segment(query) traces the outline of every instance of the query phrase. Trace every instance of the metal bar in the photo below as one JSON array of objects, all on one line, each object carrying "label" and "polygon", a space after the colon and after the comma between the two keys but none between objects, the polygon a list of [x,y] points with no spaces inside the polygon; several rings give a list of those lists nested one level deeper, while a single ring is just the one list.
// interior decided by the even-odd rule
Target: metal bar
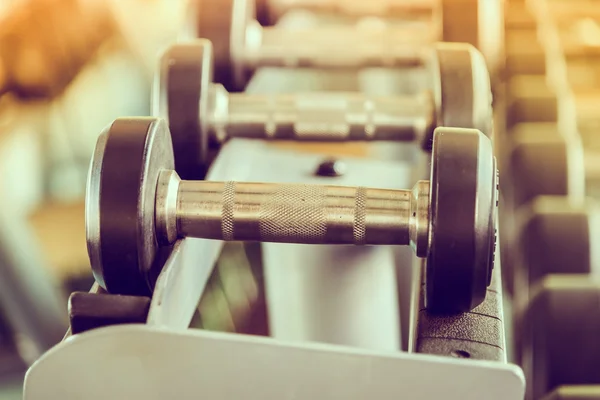
[{"label": "metal bar", "polygon": [[434,112],[433,101],[429,95],[403,96],[369,96],[356,92],[328,92],[279,95],[273,94],[259,95],[228,93],[227,111],[221,114],[224,122],[215,117],[213,133],[223,127],[227,137],[236,137],[322,141],[369,140],[413,141],[421,138],[434,126]]},{"label": "metal bar", "polygon": [[191,181],[182,181],[179,185],[176,214],[179,237],[197,237],[211,239],[316,244],[389,244],[406,245],[410,243],[409,233],[412,220],[411,209],[411,192],[404,190],[391,190],[319,185]]},{"label": "metal bar", "polygon": [[[435,39],[425,24],[422,29],[395,27],[378,27],[374,29],[359,29],[352,27],[329,26],[300,29],[289,29],[249,27],[255,28],[256,32],[249,31],[248,37],[259,37],[254,46],[250,39],[242,54],[244,65],[254,68],[268,66],[335,68],[362,68],[372,66],[394,67],[401,66],[419,66],[426,63],[428,47]],[[351,48],[340,48],[340,43],[351,43]]]}]

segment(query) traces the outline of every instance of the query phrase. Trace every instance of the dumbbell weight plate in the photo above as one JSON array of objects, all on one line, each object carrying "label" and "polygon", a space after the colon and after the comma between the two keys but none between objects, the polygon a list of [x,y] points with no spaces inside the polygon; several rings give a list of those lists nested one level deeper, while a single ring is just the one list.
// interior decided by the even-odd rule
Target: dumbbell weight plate
[{"label": "dumbbell weight plate", "polygon": [[[491,279],[496,243],[496,203],[498,186],[496,165],[491,143],[482,133],[472,134],[464,134],[465,130],[452,128],[437,128],[434,140],[432,158],[430,204],[431,237],[430,252],[427,258],[426,278],[427,286],[426,300],[427,308],[447,312],[460,312],[471,309],[482,302]],[[446,300],[453,299],[451,303]]]},{"label": "dumbbell weight plate", "polygon": [[170,46],[160,59],[159,73],[155,79],[152,99],[153,107],[153,115],[168,120],[175,156],[175,168],[182,179],[203,179],[208,167],[208,151],[209,143],[207,121],[202,116],[207,114],[208,106],[207,102],[209,87],[213,80],[213,47],[188,44]]},{"label": "dumbbell weight plate", "polygon": [[460,42],[469,43],[477,47],[484,56],[492,76],[497,74],[498,64],[502,62],[504,50],[504,2],[500,0],[442,0],[442,36],[444,42]]},{"label": "dumbbell weight plate", "polygon": [[174,168],[172,144],[166,127],[152,118],[141,118],[133,120],[119,119],[103,131],[99,137],[89,172],[86,199],[86,232],[89,255],[95,279],[103,288],[114,294],[148,295],[153,284],[150,279],[157,277],[161,267],[156,270],[158,260],[165,256],[169,249],[159,248],[155,233],[154,211],[158,177],[161,170]]},{"label": "dumbbell weight plate", "polygon": [[[431,60],[428,64],[429,74],[432,78],[434,102],[437,126],[457,127],[477,129],[489,137],[493,137],[493,116],[491,84],[485,61],[480,53],[471,45],[463,43],[442,43],[435,43]],[[425,144],[424,148],[431,148]]]},{"label": "dumbbell weight plate", "polygon": [[232,57],[232,43],[245,43],[246,27],[249,22],[256,18],[256,6],[254,1],[246,0],[194,0],[196,4],[198,19],[197,24],[198,28],[197,37],[210,40],[213,44],[214,50],[214,60],[215,82],[222,83],[229,92],[240,88],[236,86],[234,74],[234,61]]},{"label": "dumbbell weight plate", "polygon": [[[208,149],[209,143],[207,122],[207,94],[212,81],[213,64],[211,47],[205,39],[191,42],[174,45],[161,58],[160,73],[154,87],[153,102],[155,109],[154,115],[160,116],[168,120],[176,156],[176,170],[183,179],[201,179],[208,168]],[[492,120],[492,100],[490,83],[485,63],[481,55],[473,46],[466,44],[437,43],[432,49],[429,64],[435,119],[437,126],[451,126],[477,129],[489,137],[493,135]],[[423,139],[422,145],[427,150],[431,149],[432,136],[428,136]]]}]

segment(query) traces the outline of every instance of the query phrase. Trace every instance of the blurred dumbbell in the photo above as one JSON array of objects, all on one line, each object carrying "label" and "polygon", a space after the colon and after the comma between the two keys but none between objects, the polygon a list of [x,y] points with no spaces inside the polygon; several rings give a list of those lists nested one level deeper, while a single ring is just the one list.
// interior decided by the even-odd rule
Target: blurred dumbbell
[{"label": "blurred dumbbell", "polygon": [[480,49],[486,58],[494,58],[496,63],[502,50],[498,48],[502,40],[503,2],[495,0],[387,0],[364,1],[356,0],[329,0],[325,1],[305,0],[262,0],[263,7],[269,17],[270,22],[274,22],[290,11],[301,9],[319,13],[325,13],[342,15],[354,17],[375,17],[386,20],[393,19],[417,20],[430,19],[430,25],[441,25],[439,29],[431,28],[435,31],[439,31],[441,35],[438,39],[448,42],[462,42],[469,43]]},{"label": "blurred dumbbell", "polygon": [[525,293],[528,287],[535,284],[546,275],[553,274],[588,274],[600,271],[600,253],[596,252],[597,245],[600,241],[600,208],[592,198],[584,201],[574,201],[564,196],[540,196],[519,211],[519,251],[522,256],[518,279]]},{"label": "blurred dumbbell", "polygon": [[[255,19],[255,4],[253,0],[204,0],[197,3],[199,19],[198,24],[198,37],[211,40],[215,48],[215,81],[223,84],[230,90],[240,90],[244,88],[250,75],[255,69],[265,66],[276,66],[330,68],[390,67],[412,65],[420,65],[426,55],[428,46],[440,39],[447,41],[463,41],[478,44],[478,40],[469,39],[460,33],[473,28],[476,34],[495,25],[486,19],[486,24],[479,24],[478,1],[453,1],[447,1],[449,18],[446,22],[453,21],[456,26],[446,28],[451,33],[439,39],[431,27],[409,27],[384,23],[360,27],[339,24],[331,26],[318,26],[302,29],[283,29],[275,27],[263,27]],[[482,42],[495,49],[500,41],[501,27],[499,23],[495,33],[486,35]],[[501,17],[501,10],[490,14],[495,18]]]},{"label": "blurred dumbbell", "polygon": [[429,65],[432,91],[420,95],[372,97],[361,93],[326,92],[283,95],[262,95],[227,92],[222,85],[212,83],[213,56],[211,43],[207,40],[199,40],[192,43],[173,45],[161,59],[161,73],[156,82],[154,94],[154,114],[167,119],[173,139],[177,172],[183,179],[202,178],[209,164],[208,157],[210,145],[217,147],[231,137],[322,141],[387,140],[418,141],[426,150],[431,148],[434,129],[439,126],[461,127],[477,129],[492,136],[492,115],[490,83],[484,61],[476,49],[469,45],[439,43],[431,49]]},{"label": "blurred dumbbell", "polygon": [[153,118],[117,119],[100,135],[91,165],[86,200],[86,228],[89,254],[96,282],[113,294],[147,294],[161,268],[160,257],[176,239],[190,237],[225,240],[320,244],[411,245],[419,257],[427,257],[426,305],[432,312],[460,312],[469,310],[482,302],[491,279],[496,239],[495,214],[497,203],[497,172],[490,140],[479,131],[467,129],[439,128],[434,136],[431,173],[431,181],[419,181],[412,190],[396,190],[306,185],[193,181],[181,181],[174,169],[174,160],[168,128],[164,120]]},{"label": "blurred dumbbell", "polygon": [[504,1],[505,12],[504,31],[505,47],[505,58],[506,78],[520,74],[538,74],[542,75],[545,74],[545,53],[541,43],[538,37],[536,16],[532,11],[529,3],[524,1]]},{"label": "blurred dumbbell", "polygon": [[[517,175],[514,179],[517,205],[525,203],[538,195],[567,195],[577,198],[582,198],[586,192],[598,194],[600,190],[600,164],[597,159],[600,154],[600,141],[597,136],[600,120],[597,111],[600,104],[600,90],[592,89],[584,93],[576,93],[571,96],[562,95],[561,104],[556,105],[557,119],[563,119],[558,123],[541,123],[519,124],[513,127],[511,135],[514,145],[512,155],[512,167]],[[551,111],[549,100],[546,109]],[[568,135],[569,129],[574,130]]]},{"label": "blurred dumbbell", "polygon": [[534,123],[530,124],[521,124],[512,131],[514,144],[511,156],[511,168],[515,208],[526,203],[541,195],[568,195],[575,199],[582,199],[585,194],[585,169],[583,148],[580,140],[576,137],[569,137],[559,132],[556,124],[542,123]]},{"label": "blurred dumbbell", "polygon": [[287,13],[291,11],[299,10],[304,10],[319,14],[334,15],[338,15],[346,17],[370,17],[393,18],[402,18],[407,19],[407,16],[413,16],[417,17],[423,15],[430,17],[434,11],[439,5],[437,0],[376,0],[368,2],[357,0],[261,0],[257,2],[257,8],[262,8],[266,10],[267,19],[269,23],[274,23]]},{"label": "blurred dumbbell", "polygon": [[600,282],[597,277],[586,275],[550,275],[539,283],[534,292],[531,302],[524,317],[524,326],[521,332],[523,340],[522,352],[522,365],[527,381],[527,399],[539,399],[564,385],[600,385],[600,346],[597,341],[600,334]]}]

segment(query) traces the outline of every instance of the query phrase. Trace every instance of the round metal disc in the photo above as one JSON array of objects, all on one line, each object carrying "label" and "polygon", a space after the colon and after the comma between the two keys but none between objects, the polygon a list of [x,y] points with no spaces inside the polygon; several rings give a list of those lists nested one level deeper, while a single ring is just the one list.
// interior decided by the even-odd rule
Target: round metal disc
[{"label": "round metal disc", "polygon": [[159,248],[155,234],[154,209],[159,172],[165,169],[173,169],[174,163],[170,136],[165,121],[155,118],[130,118],[117,120],[102,132],[97,143],[90,169],[86,199],[86,228],[88,250],[94,276],[97,282],[111,294],[145,295],[150,294],[151,280],[161,268],[156,261]]},{"label": "round metal disc", "polygon": [[172,137],[175,157],[175,169],[182,179],[191,180],[198,180],[203,179],[208,168],[208,157],[209,135],[207,121],[203,116],[207,114],[209,90],[212,80],[213,69],[212,44],[206,40],[197,40],[190,43],[173,45],[161,56],[160,71],[154,86],[153,101],[153,114],[167,120]]},{"label": "round metal disc", "polygon": [[474,308],[484,300],[492,269],[495,249],[497,192],[497,174],[491,141],[480,132],[472,129],[438,128],[434,135],[430,189],[430,244],[426,270],[426,291],[427,307],[430,311],[445,313],[465,312]]},{"label": "round metal disc", "polygon": [[[481,54],[472,45],[461,43],[437,43],[434,47],[434,52],[431,63],[429,64],[433,85],[432,89],[435,107],[435,126],[470,128],[477,129],[491,138],[493,134],[493,121],[492,94],[489,76],[485,62]],[[426,137],[422,146],[426,149],[431,149],[433,137]]]}]

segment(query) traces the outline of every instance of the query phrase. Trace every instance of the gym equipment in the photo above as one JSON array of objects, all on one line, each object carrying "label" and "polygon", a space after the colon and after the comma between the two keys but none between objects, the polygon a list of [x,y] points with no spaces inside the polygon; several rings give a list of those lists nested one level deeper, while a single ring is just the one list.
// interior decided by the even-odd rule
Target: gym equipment
[{"label": "gym equipment", "polygon": [[401,191],[305,185],[275,185],[252,183],[180,181],[173,167],[174,162],[169,132],[164,120],[153,118],[117,119],[100,135],[91,166],[86,199],[86,225],[89,254],[97,282],[111,293],[128,294],[147,294],[160,267],[160,253],[179,237],[196,237],[212,239],[324,244],[411,244],[419,257],[427,257],[427,306],[429,310],[441,312],[458,312],[470,310],[482,301],[491,278],[496,237],[495,218],[498,185],[496,165],[490,140],[478,131],[453,128],[439,128],[434,136],[430,182],[421,181],[411,190]]},{"label": "gym equipment", "polygon": [[431,18],[432,14],[437,12],[441,4],[436,0],[379,0],[366,3],[359,0],[352,0],[348,1],[338,0],[261,0],[256,3],[257,9],[265,9],[268,16],[268,22],[273,23],[290,11],[301,9],[319,14],[336,15],[359,18],[364,17],[394,18],[415,19],[424,16]]},{"label": "gym equipment", "polygon": [[431,91],[417,96],[386,96],[378,97],[357,93],[325,92],[282,95],[262,95],[227,92],[222,85],[212,83],[213,59],[212,44],[207,40],[199,40],[191,43],[174,45],[162,56],[160,73],[155,82],[153,101],[154,115],[168,120],[173,140],[177,172],[183,179],[202,179],[209,165],[209,147],[217,147],[231,137],[324,141],[371,140],[390,140],[419,141],[426,150],[431,148],[434,129],[439,126],[474,128],[492,137],[492,114],[490,81],[484,61],[479,52],[470,45],[439,43],[432,48],[430,57]]},{"label": "gym equipment", "polygon": [[600,320],[597,316],[600,285],[598,278],[590,275],[549,275],[533,289],[534,293],[525,316],[523,330],[522,366],[527,380],[527,399],[539,399],[563,385],[600,385],[600,348],[597,343],[597,338],[600,333]]},{"label": "gym equipment", "polygon": [[[185,266],[193,243],[186,239],[176,244],[157,283],[145,324],[111,326],[75,335],[56,346],[31,367],[25,378],[24,400],[73,397],[91,400],[110,398],[139,398],[158,400],[167,397],[184,398],[201,393],[207,397],[233,400],[242,397],[250,399],[279,400],[293,389],[297,399],[341,398],[351,400],[392,399],[407,393],[416,398],[429,399],[443,398],[460,400],[522,400],[526,386],[520,368],[501,359],[495,360],[480,358],[481,354],[464,351],[462,346],[452,347],[450,353],[404,352],[385,352],[319,343],[296,343],[269,338],[186,329],[189,322],[187,315],[195,310],[197,298],[190,299],[189,288],[203,285],[190,272],[196,271],[200,265]],[[437,328],[428,339],[441,338],[450,334],[465,334],[473,331],[474,325],[461,324],[464,320],[444,316],[428,322]],[[87,368],[80,368],[82,358],[91,362]],[[121,296],[101,295],[122,303]],[[212,264],[200,262],[205,268]],[[439,354],[435,358],[424,354]],[[121,384],[125,376],[128,384]],[[99,299],[105,303],[111,299]]]},{"label": "gym equipment", "polygon": [[520,236],[519,241],[521,245],[519,251],[523,256],[523,264],[521,268],[524,275],[518,279],[525,285],[530,286],[536,283],[545,276],[551,274],[587,274],[594,273],[600,266],[599,256],[594,249],[594,242],[599,238],[600,220],[600,215],[597,203],[592,199],[587,199],[582,202],[575,202],[564,196],[540,196],[518,212]]},{"label": "gym equipment", "polygon": [[313,26],[301,29],[283,29],[275,27],[263,27],[256,20],[256,5],[253,0],[203,0],[196,3],[199,18],[197,36],[211,41],[215,47],[216,82],[224,84],[229,90],[242,90],[255,69],[266,66],[329,68],[346,68],[355,69],[372,66],[387,67],[421,65],[429,45],[439,40],[450,42],[466,42],[491,48],[492,57],[497,57],[501,25],[496,19],[501,18],[501,8],[498,1],[486,1],[488,8],[491,3],[496,12],[490,12],[485,24],[479,24],[479,1],[469,1],[467,5],[456,1],[445,1],[447,18],[443,22],[455,21],[455,26],[449,27],[444,25],[444,34],[440,35],[431,25],[403,26],[399,24],[387,24],[383,19],[378,24],[362,27],[339,24]]}]

